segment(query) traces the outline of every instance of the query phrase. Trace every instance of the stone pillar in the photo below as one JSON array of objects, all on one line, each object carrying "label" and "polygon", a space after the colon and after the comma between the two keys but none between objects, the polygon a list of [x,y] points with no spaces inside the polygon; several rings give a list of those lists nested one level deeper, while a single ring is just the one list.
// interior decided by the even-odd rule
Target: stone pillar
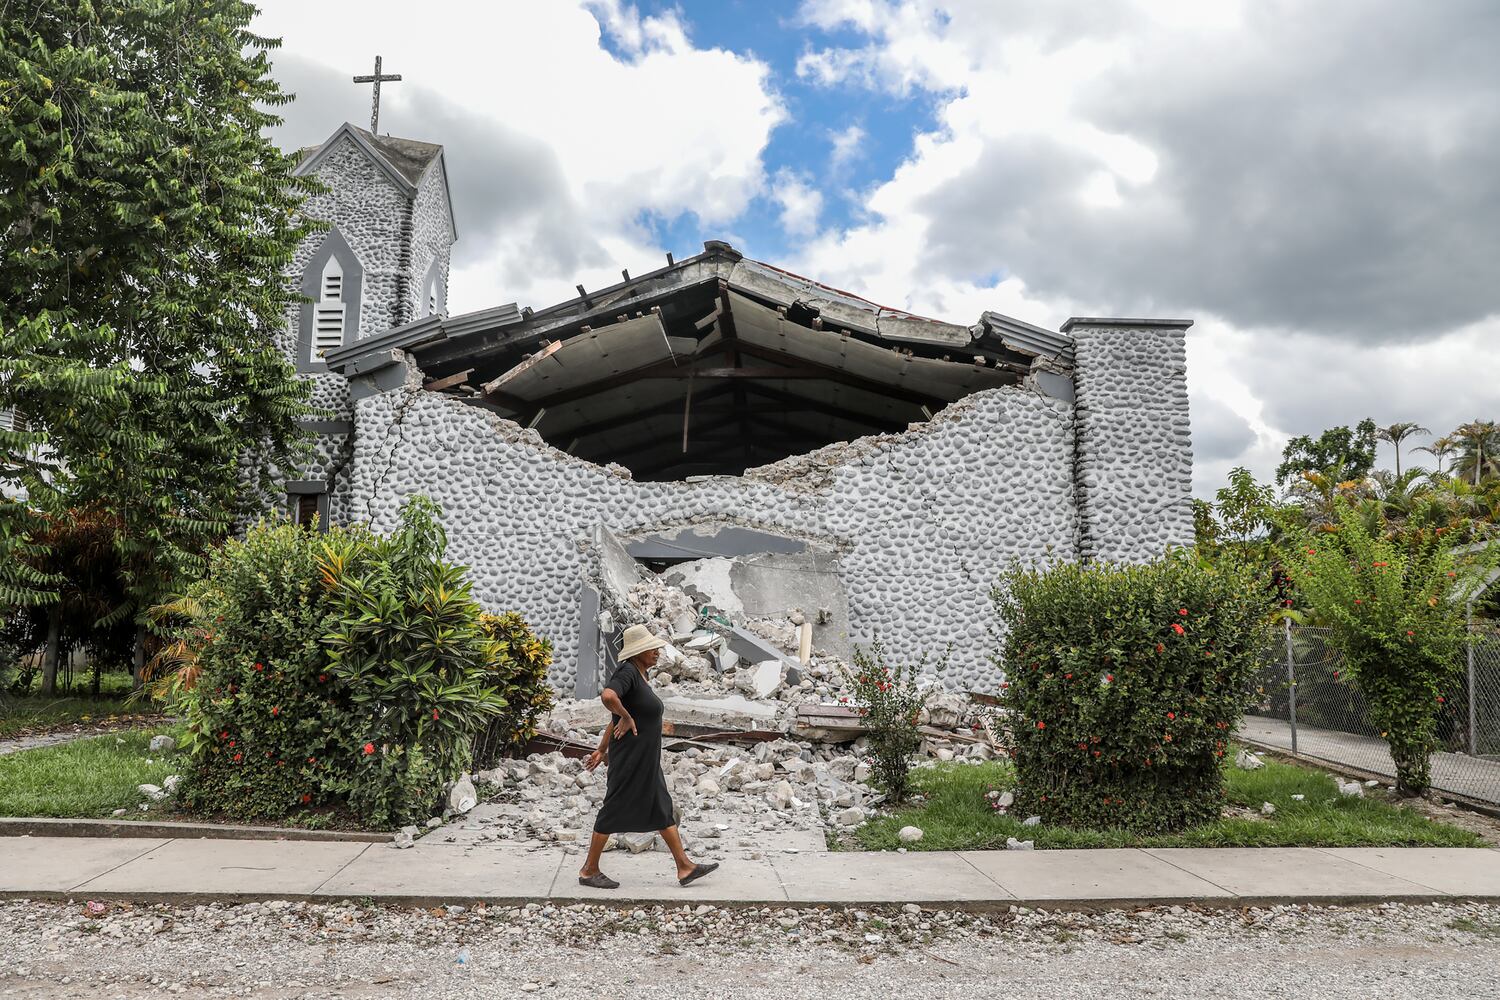
[{"label": "stone pillar", "polygon": [[1185,332],[1192,320],[1071,318],[1060,328],[1076,340],[1075,483],[1078,511],[1080,559],[1136,563],[1156,557],[1170,547],[1193,543],[1191,496],[1192,462],[1186,370]]}]

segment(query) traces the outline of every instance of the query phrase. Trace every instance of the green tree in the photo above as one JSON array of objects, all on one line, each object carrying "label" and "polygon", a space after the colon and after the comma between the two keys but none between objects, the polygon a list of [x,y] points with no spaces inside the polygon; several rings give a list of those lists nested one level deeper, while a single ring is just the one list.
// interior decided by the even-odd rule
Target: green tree
[{"label": "green tree", "polygon": [[1391,443],[1395,453],[1395,471],[1398,478],[1401,474],[1401,443],[1407,438],[1415,434],[1430,434],[1430,430],[1413,422],[1398,422],[1388,426],[1377,429],[1377,439]]},{"label": "green tree", "polygon": [[1500,425],[1493,421],[1481,421],[1477,420],[1463,424],[1453,432],[1453,437],[1459,442],[1460,456],[1453,469],[1455,475],[1470,480],[1475,487],[1479,486],[1482,479],[1500,474]]},{"label": "green tree", "polygon": [[1438,464],[1436,472],[1440,474],[1444,472],[1444,463],[1447,457],[1458,452],[1461,448],[1458,441],[1453,435],[1446,435],[1435,438],[1430,445],[1418,448],[1415,450],[1426,452],[1434,456]]},{"label": "green tree", "polygon": [[1294,481],[1306,471],[1324,471],[1336,468],[1343,480],[1360,480],[1367,476],[1376,463],[1377,429],[1371,418],[1365,418],[1352,430],[1345,425],[1327,429],[1315,440],[1305,435],[1290,439],[1283,452],[1283,460],[1276,472],[1277,482],[1284,486]]},{"label": "green tree", "polygon": [[[295,464],[308,391],[271,339],[293,299],[282,272],[310,227],[298,211],[312,184],[291,174],[294,163],[264,136],[288,98],[269,76],[268,50],[278,43],[249,33],[254,7],[238,0],[24,0],[0,6],[0,285],[0,408],[16,408],[27,417],[25,437],[0,434],[0,492],[29,494],[28,506],[9,500],[0,512],[0,566],[29,542],[34,509],[57,512],[82,505],[118,518],[115,542],[127,599],[104,620],[126,620],[202,571],[208,547],[255,505],[270,483],[248,484],[240,463],[250,453],[262,468]],[[45,579],[19,579],[0,574],[0,599],[15,604],[51,600]]]},{"label": "green tree", "polygon": [[1452,690],[1465,637],[1464,604],[1478,589],[1482,574],[1474,571],[1489,555],[1463,566],[1446,536],[1434,533],[1425,546],[1406,545],[1370,530],[1366,521],[1349,503],[1337,501],[1338,526],[1334,532],[1307,533],[1288,546],[1287,558],[1303,605],[1316,623],[1330,628],[1333,646],[1343,654],[1346,672],[1366,697],[1371,717],[1388,743],[1396,769],[1398,789],[1408,794],[1420,794],[1430,783],[1430,756],[1436,744],[1436,722],[1443,700]]}]

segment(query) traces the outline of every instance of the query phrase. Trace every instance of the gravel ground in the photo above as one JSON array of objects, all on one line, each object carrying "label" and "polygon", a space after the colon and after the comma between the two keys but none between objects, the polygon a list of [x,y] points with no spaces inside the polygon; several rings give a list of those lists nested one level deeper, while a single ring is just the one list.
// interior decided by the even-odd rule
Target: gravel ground
[{"label": "gravel ground", "polygon": [[1167,907],[1090,914],[1020,910],[985,915],[906,908],[837,911],[808,909],[649,908],[632,911],[583,906],[453,907],[429,911],[344,904],[279,903],[193,907],[113,905],[91,917],[84,902],[0,902],[0,996],[32,997],[485,997],[524,995],[590,999],[668,995],[698,998],[873,996],[1114,997],[1319,998],[1500,998],[1500,906],[1474,904],[1382,905],[1365,908],[1274,907],[1221,910]]}]

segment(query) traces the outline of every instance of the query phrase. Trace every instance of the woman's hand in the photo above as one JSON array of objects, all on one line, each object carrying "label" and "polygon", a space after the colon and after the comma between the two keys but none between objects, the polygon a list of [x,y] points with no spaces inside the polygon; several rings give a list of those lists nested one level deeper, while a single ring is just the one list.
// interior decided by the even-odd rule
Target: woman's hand
[{"label": "woman's hand", "polygon": [[616,724],[613,735],[615,739],[622,739],[627,735],[635,735],[637,731],[633,717],[625,716]]},{"label": "woman's hand", "polygon": [[603,750],[597,749],[586,758],[584,766],[586,770],[592,772],[602,763],[607,765],[608,761],[608,753]]}]

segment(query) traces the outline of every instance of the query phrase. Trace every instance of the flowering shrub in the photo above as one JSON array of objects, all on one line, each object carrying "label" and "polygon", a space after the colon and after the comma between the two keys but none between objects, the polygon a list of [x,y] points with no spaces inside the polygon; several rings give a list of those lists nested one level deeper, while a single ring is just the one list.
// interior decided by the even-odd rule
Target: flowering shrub
[{"label": "flowering shrub", "polygon": [[885,664],[883,645],[878,640],[868,649],[854,648],[854,669],[842,668],[846,682],[854,689],[855,708],[866,721],[872,774],[891,802],[900,802],[908,792],[910,759],[920,746],[921,737],[917,730],[920,715],[932,690],[919,691],[916,682],[921,673],[922,663],[892,669]]},{"label": "flowering shrub", "polygon": [[[497,679],[506,675],[505,659],[536,641],[517,617],[507,616],[506,639],[487,623],[459,567],[442,561],[445,541],[431,501],[417,497],[403,509],[399,529],[385,538],[361,528],[336,528],[323,537],[288,524],[258,526],[214,554],[208,575],[176,606],[178,658],[195,672],[192,686],[178,685],[178,709],[187,721],[195,768],[183,777],[182,796],[190,808],[245,818],[278,818],[302,808],[330,804],[347,806],[364,824],[386,828],[431,814],[447,782],[469,768],[470,735],[508,710]],[[531,706],[518,706],[514,717],[530,722],[539,696],[530,691]]]},{"label": "flowering shrub", "polygon": [[178,688],[176,709],[185,717],[194,766],[184,777],[180,795],[192,809],[244,818],[280,818],[304,805],[323,804],[354,760],[360,729],[346,690],[328,671],[322,639],[331,601],[319,580],[315,534],[284,524],[255,527],[240,541],[230,541],[212,557],[209,573],[178,606],[189,617],[175,635],[195,682]]},{"label": "flowering shrub", "polygon": [[1178,552],[1151,564],[1130,566],[1066,564],[1044,571],[1014,567],[991,594],[1005,643],[995,662],[1005,671],[1000,704],[1009,712],[1017,780],[1014,810],[1052,823],[1156,832],[1175,830],[1218,818],[1224,794],[1223,762],[1232,732],[1243,714],[1258,657],[1271,638],[1262,596],[1246,573],[1211,569]]},{"label": "flowering shrub", "polygon": [[[1304,610],[1330,630],[1330,643],[1344,655],[1344,675],[1363,692],[1370,716],[1387,741],[1397,773],[1397,789],[1410,795],[1425,791],[1430,781],[1430,756],[1436,745],[1437,721],[1459,669],[1458,653],[1466,640],[1465,603],[1477,590],[1484,575],[1462,566],[1450,546],[1440,537],[1423,546],[1402,546],[1368,530],[1364,522],[1347,504],[1338,504],[1336,530],[1301,537],[1286,557]],[[1470,557],[1473,563],[1489,565],[1489,555]]]}]

